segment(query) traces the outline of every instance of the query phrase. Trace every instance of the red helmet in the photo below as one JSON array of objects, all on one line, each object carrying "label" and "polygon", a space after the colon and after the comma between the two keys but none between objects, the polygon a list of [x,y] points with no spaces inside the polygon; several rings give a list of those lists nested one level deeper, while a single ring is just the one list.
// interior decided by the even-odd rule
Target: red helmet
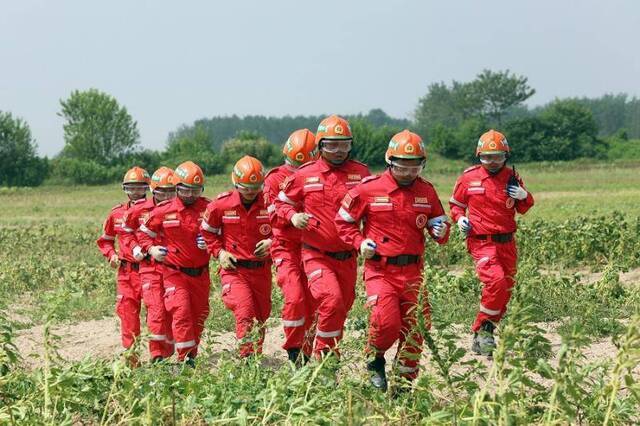
[{"label": "red helmet", "polygon": [[315,136],[309,129],[300,129],[295,131],[290,135],[283,148],[283,152],[288,162],[294,165],[300,165],[317,159],[319,154],[317,147]]},{"label": "red helmet", "polygon": [[172,169],[163,166],[154,172],[151,178],[151,183],[150,185],[152,190],[159,188],[174,188],[177,180]]},{"label": "red helmet", "polygon": [[351,139],[353,138],[350,126],[347,120],[336,115],[332,115],[322,120],[318,127],[316,134],[316,143],[319,143],[322,139],[333,140],[338,140]]},{"label": "red helmet", "polygon": [[483,154],[495,154],[503,152],[508,153],[510,152],[510,148],[506,138],[503,134],[495,130],[492,129],[481,135],[479,139],[476,150],[476,156]]},{"label": "red helmet", "polygon": [[419,159],[426,160],[426,153],[423,141],[419,135],[408,130],[404,130],[396,134],[390,140],[385,157],[386,162],[389,164],[392,158],[405,159]]},{"label": "red helmet", "polygon": [[135,166],[128,170],[124,175],[122,184],[150,184],[150,176],[146,170],[137,166]]},{"label": "red helmet", "polygon": [[257,159],[250,156],[245,156],[238,160],[235,164],[231,175],[233,184],[248,187],[259,187],[263,184],[265,176],[263,164]]},{"label": "red helmet", "polygon": [[204,175],[201,169],[198,165],[191,161],[186,161],[178,166],[175,170],[175,175],[177,179],[176,184],[182,185],[193,188],[198,187],[203,187],[205,180]]}]

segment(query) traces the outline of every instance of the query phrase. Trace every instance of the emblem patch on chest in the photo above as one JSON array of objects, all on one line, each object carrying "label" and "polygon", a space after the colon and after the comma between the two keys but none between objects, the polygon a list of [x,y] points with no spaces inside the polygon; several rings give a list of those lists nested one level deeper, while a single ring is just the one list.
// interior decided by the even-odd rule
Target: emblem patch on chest
[{"label": "emblem patch on chest", "polygon": [[271,228],[270,224],[262,224],[261,226],[260,224],[259,230],[260,234],[265,236],[270,234],[271,230]]},{"label": "emblem patch on chest", "polygon": [[424,228],[424,227],[427,223],[428,219],[426,214],[418,214],[416,218],[416,226],[419,228]]}]

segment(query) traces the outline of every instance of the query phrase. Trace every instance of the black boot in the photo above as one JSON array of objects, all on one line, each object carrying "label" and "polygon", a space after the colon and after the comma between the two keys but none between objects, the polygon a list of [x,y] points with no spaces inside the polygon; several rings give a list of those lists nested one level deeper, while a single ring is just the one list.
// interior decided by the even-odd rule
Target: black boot
[{"label": "black boot", "polygon": [[386,393],[387,387],[387,383],[385,369],[385,361],[384,357],[378,356],[374,360],[367,363],[367,370],[371,372],[370,381],[373,387],[382,391]]},{"label": "black boot", "polygon": [[289,348],[291,349],[287,349],[288,359],[296,368],[300,368],[302,365],[302,360],[300,354],[300,349],[298,348]]},{"label": "black boot", "polygon": [[496,346],[495,340],[493,334],[495,329],[495,325],[490,321],[484,321],[481,326],[476,334],[475,332],[472,346],[472,350],[477,354],[486,356],[491,357]]},{"label": "black boot", "polygon": [[192,368],[195,368],[195,358],[188,354],[185,360],[185,365],[186,365]]},{"label": "black boot", "polygon": [[160,363],[165,359],[161,356],[155,356],[154,358],[153,356],[152,363],[155,364]]}]

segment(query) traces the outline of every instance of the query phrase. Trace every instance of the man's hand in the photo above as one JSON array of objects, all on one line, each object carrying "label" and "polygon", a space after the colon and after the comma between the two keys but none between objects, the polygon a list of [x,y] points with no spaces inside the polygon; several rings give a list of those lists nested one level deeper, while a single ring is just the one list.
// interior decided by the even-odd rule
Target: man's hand
[{"label": "man's hand", "polygon": [[149,253],[155,260],[159,262],[163,262],[168,253],[168,251],[166,247],[160,246],[151,246],[149,249]]},{"label": "man's hand", "polygon": [[371,258],[375,255],[375,251],[377,247],[377,245],[373,240],[369,239],[366,239],[361,243],[360,248],[360,252],[362,256],[366,259],[370,259]]},{"label": "man's hand", "polygon": [[258,258],[262,258],[268,255],[270,247],[271,247],[272,241],[271,239],[265,239],[260,241],[256,244],[255,249],[253,254]]},{"label": "man's hand", "polygon": [[132,252],[134,259],[138,261],[139,262],[143,260],[145,256],[140,246],[135,246],[132,251]]},{"label": "man's hand", "polygon": [[507,185],[507,192],[509,196],[510,197],[517,200],[522,200],[526,199],[528,194],[526,190],[520,186],[513,185],[509,185],[508,187]]},{"label": "man's hand", "polygon": [[196,240],[197,247],[201,250],[206,250],[207,248],[206,243],[203,236],[199,234],[198,233]]},{"label": "man's hand", "polygon": [[433,235],[436,239],[440,239],[444,237],[446,233],[447,229],[449,225],[447,222],[443,221],[438,221],[431,227]]},{"label": "man's hand", "polygon": [[309,220],[311,216],[306,213],[295,213],[291,218],[291,222],[295,228],[300,229],[304,229],[308,226]]},{"label": "man's hand", "polygon": [[463,216],[458,219],[457,224],[460,231],[466,235],[470,232],[472,228],[472,224],[470,223],[468,218],[464,216]]},{"label": "man's hand", "polygon": [[218,258],[219,263],[222,268],[226,270],[235,270],[236,268],[235,264],[237,260],[233,255],[228,252],[224,250],[220,250]]},{"label": "man's hand", "polygon": [[111,267],[115,269],[119,267],[120,263],[119,259],[117,254],[113,254],[109,259],[109,263]]}]

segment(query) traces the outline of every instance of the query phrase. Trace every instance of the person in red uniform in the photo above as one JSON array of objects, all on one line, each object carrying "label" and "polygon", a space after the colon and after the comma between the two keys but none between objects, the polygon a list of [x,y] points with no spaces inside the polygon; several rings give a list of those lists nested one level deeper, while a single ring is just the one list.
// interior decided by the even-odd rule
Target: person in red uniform
[{"label": "person in red uniform", "polygon": [[[136,235],[141,248],[144,252],[148,253],[158,262],[162,262],[165,308],[171,317],[172,331],[179,362],[186,359],[187,365],[194,366],[202,331],[209,312],[210,279],[208,266],[209,256],[200,229],[204,213],[209,200],[201,196],[204,188],[204,176],[201,168],[190,160],[179,165],[175,170],[177,197],[160,203],[153,209],[145,223],[140,226]],[[159,235],[162,240],[162,245],[156,244]]]},{"label": "person in red uniform", "polygon": [[[310,330],[313,322],[313,305],[302,263],[301,254],[301,230],[297,229],[285,218],[278,216],[274,204],[283,183],[286,178],[290,176],[302,165],[318,158],[317,145],[315,141],[315,136],[309,129],[300,129],[292,133],[284,145],[283,152],[285,160],[284,164],[271,170],[265,177],[264,194],[264,201],[270,216],[273,232],[273,243],[271,249],[271,256],[275,264],[277,284],[281,288],[284,300],[282,312],[282,320],[285,336],[283,347],[287,352],[289,360],[295,364],[299,365],[312,354],[313,334]],[[302,351],[303,359],[299,359]]]},{"label": "person in red uniform", "polygon": [[[401,376],[412,381],[417,375],[420,356],[422,350],[423,336],[417,328],[417,314],[422,314],[426,326],[430,326],[430,309],[422,283],[423,259],[426,233],[439,244],[444,244],[448,241],[450,228],[444,210],[433,185],[419,176],[426,162],[426,154],[422,139],[417,134],[405,130],[392,137],[386,155],[387,169],[382,175],[366,178],[363,183],[350,190],[344,198],[336,218],[336,224],[341,240],[359,251],[366,260],[364,274],[367,296],[367,306],[371,308],[368,342],[368,352],[374,357],[367,365],[373,386],[382,390],[387,390],[384,353],[399,339],[396,359]],[[423,305],[418,306],[419,293],[424,294]]]},{"label": "person in red uniform", "polygon": [[331,352],[340,355],[335,349],[342,336],[344,323],[355,299],[355,287],[357,271],[356,254],[353,247],[339,239],[335,224],[335,215],[346,192],[360,183],[362,179],[370,175],[368,167],[349,158],[352,145],[352,134],[348,122],[340,117],[333,115],[321,121],[316,136],[321,158],[302,166],[292,175],[285,180],[276,202],[278,216],[286,218],[295,227],[302,230],[302,259],[314,305],[317,309],[317,325],[314,352],[318,357]]},{"label": "person in red uniform", "polygon": [[[151,212],[158,204],[175,197],[176,193],[173,170],[167,167],[161,167],[152,174],[150,184],[153,197],[147,200],[140,200],[126,213],[124,227],[126,233],[122,235],[122,240],[131,247],[134,258],[140,263],[139,272],[142,296],[147,312],[146,322],[150,333],[149,340],[149,349],[152,361],[157,362],[169,357],[174,353],[173,340],[171,334],[171,323],[164,306],[164,288],[162,278],[162,264],[156,262],[147,254],[143,251],[136,238],[135,233],[138,229],[148,218]],[[162,246],[162,238],[160,234],[153,244]]]},{"label": "person in red uniform", "polygon": [[[268,255],[272,242],[271,238],[272,230],[269,217],[262,194],[264,179],[264,168],[260,161],[250,156],[245,156],[236,162],[231,175],[235,190],[219,194],[207,207],[201,229],[210,254],[219,259],[223,302],[227,308],[233,312],[236,322],[236,336],[240,343],[238,352],[242,358],[261,352],[264,339],[264,325],[271,313],[271,261]],[[251,333],[256,322],[258,326],[258,338],[254,339]]]},{"label": "person in red uniform", "polygon": [[[132,248],[123,236],[127,233],[124,224],[124,218],[127,213],[137,201],[145,198],[150,179],[147,171],[137,166],[127,171],[123,180],[122,187],[130,201],[120,204],[113,207],[103,226],[103,233],[97,241],[98,247],[113,268],[118,268],[117,279],[117,288],[116,311],[121,323],[121,335],[122,345],[125,349],[129,349],[140,334],[140,322],[141,294],[138,262],[133,255]],[[137,365],[137,358],[134,354],[129,360],[132,365]],[[115,246],[116,239],[118,239],[118,251]]]},{"label": "person in red uniform", "polygon": [[478,354],[490,356],[495,348],[493,333],[496,325],[505,314],[517,269],[517,251],[514,237],[517,227],[515,220],[515,213],[525,214],[534,204],[533,196],[526,190],[522,181],[516,174],[514,169],[505,166],[510,150],[507,140],[503,134],[492,129],[480,137],[475,154],[480,160],[481,164],[466,169],[456,182],[450,202],[450,211],[452,219],[457,223],[460,230],[467,238],[466,242],[468,251],[474,260],[477,274],[483,285],[479,311],[472,327],[474,334],[472,350]]}]

